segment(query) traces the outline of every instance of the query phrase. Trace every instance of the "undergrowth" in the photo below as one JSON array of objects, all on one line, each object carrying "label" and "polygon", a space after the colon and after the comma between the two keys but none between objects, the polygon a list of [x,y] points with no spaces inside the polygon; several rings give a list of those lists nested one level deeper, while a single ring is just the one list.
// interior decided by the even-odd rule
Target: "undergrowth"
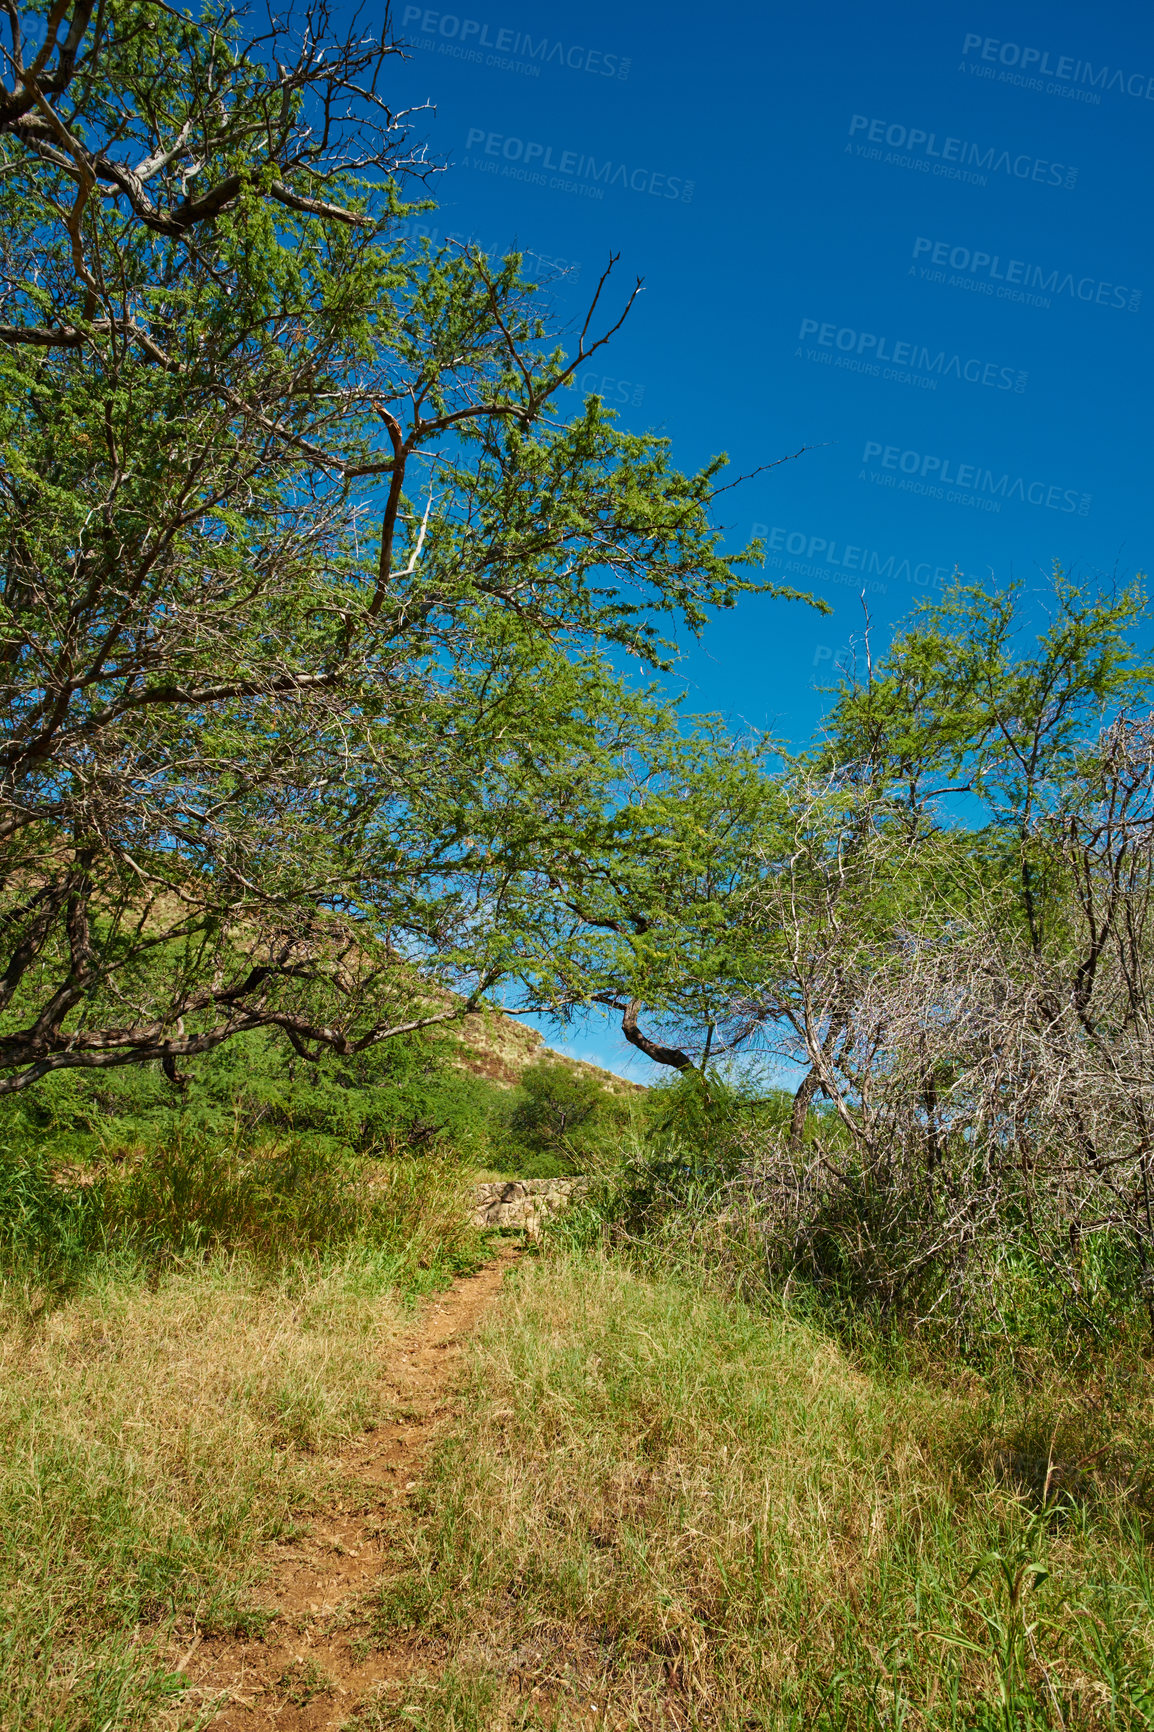
[{"label": "undergrowth", "polygon": [[377,1359],[403,1315],[387,1262],[373,1266],[363,1247],[332,1256],[324,1268],[296,1266],[276,1280],[236,1257],[172,1265],[152,1281],[129,1281],[107,1265],[67,1299],[34,1319],[10,1316],[0,1338],[0,1724],[9,1732],[108,1732],[156,1726],[164,1704],[175,1713],[184,1682],[173,1669],[190,1630],[260,1629],[252,1562],[258,1545],[285,1527],[300,1506],[332,1493],[324,1445],[377,1422]]},{"label": "undergrowth", "polygon": [[397,1286],[425,1286],[467,1264],[476,1251],[466,1224],[466,1184],[458,1164],[439,1156],[379,1163],[326,1153],[295,1137],[247,1148],[180,1136],[168,1145],[112,1150],[87,1168],[62,1168],[34,1145],[0,1151],[0,1270],[7,1278],[10,1305],[18,1289],[42,1303],[81,1282],[106,1261],[125,1273],[222,1253],[240,1253],[252,1268],[282,1269],[303,1261],[315,1266],[353,1247],[389,1266]]},{"label": "undergrowth", "polygon": [[[582,1201],[551,1225],[539,1261],[522,1267],[476,1350],[457,1425],[445,1434],[379,1595],[376,1639],[419,1637],[423,1667],[355,1712],[357,1731],[499,1732],[595,1724],[641,1732],[899,1728],[907,1732],[1154,1730],[1154,1377],[1127,1271],[1103,1241],[1084,1244],[1075,1297],[1010,1259],[964,1293],[965,1342],[871,1307],[852,1283],[777,1240],[749,1152],[786,1134],[788,1101],[677,1085],[624,1108],[544,1065],[484,1129],[489,1159],[585,1167],[594,1178]],[[446,1139],[393,1146],[235,1114],[230,1133],[185,1119],[111,1120],[74,1138],[9,1116],[0,1173],[0,1721],[14,1732],[124,1732],[192,1724],[177,1663],[190,1632],[260,1631],[259,1545],[336,1491],[326,1453],[333,1442],[378,1421],[378,1365],[410,1299],[476,1263],[481,1248],[466,1224],[473,1167]],[[830,1129],[810,1114],[806,1150]]]},{"label": "undergrowth", "polygon": [[260,1545],[291,1521],[294,1510],[334,1494],[325,1446],[378,1421],[381,1359],[410,1299],[476,1264],[482,1250],[467,1224],[468,1174],[444,1152],[389,1161],[331,1151],[292,1134],[247,1145],[192,1134],[134,1146],[112,1145],[78,1165],[63,1165],[30,1137],[0,1153],[0,1723],[7,1732],[114,1732],[191,1723],[176,1663],[188,1633],[260,1627],[253,1565]]},{"label": "undergrowth", "polygon": [[[468,1678],[474,1698],[494,1702],[478,1726],[599,1724],[624,1728],[950,1728],[1147,1728],[1154,1725],[1154,1584],[1146,1532],[1154,1514],[1148,1468],[1154,1437],[1154,1381],[1135,1374],[1124,1406],[1061,1383],[1009,1393],[961,1375],[950,1389],[913,1376],[869,1376],[823,1333],[781,1310],[756,1312],[675,1278],[646,1276],[598,1253],[555,1251],[522,1278],[477,1349],[464,1422],[442,1446],[425,1492],[425,1515],[409,1565],[383,1588],[381,1631],[412,1629],[440,1641],[446,1680]],[[408,1723],[446,1729],[433,1679]]]},{"label": "undergrowth", "polygon": [[1104,1358],[1143,1358],[1154,1340],[1154,1288],[1139,1245],[1112,1220],[1088,1224],[1077,1234],[1074,1252],[1069,1232],[1008,1200],[1001,1213],[978,1212],[961,1248],[945,1217],[957,1218],[965,1199],[925,1184],[891,1192],[872,1186],[851,1138],[828,1110],[809,1110],[800,1144],[790,1143],[790,1098],[777,1090],[759,1092],[693,1073],[654,1091],[614,1167],[600,1172],[580,1205],[554,1225],[554,1238],[572,1247],[608,1246],[638,1269],[679,1278],[765,1308],[784,1302],[873,1367],[969,1368],[987,1378],[1036,1379],[1056,1365],[1092,1378]]}]

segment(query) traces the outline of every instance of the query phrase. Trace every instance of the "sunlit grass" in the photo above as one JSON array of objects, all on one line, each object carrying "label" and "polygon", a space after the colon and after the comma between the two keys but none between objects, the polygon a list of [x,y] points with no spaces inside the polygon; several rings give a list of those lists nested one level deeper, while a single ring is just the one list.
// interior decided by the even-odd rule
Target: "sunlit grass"
[{"label": "sunlit grass", "polygon": [[[599,1724],[627,1727],[1142,1727],[1154,1725],[1154,1590],[1143,1533],[1145,1491],[1111,1454],[1114,1419],[1090,1415],[1058,1387],[1013,1404],[967,1377],[951,1391],[924,1381],[866,1375],[823,1335],[781,1311],[763,1316],[672,1279],[652,1280],[591,1254],[555,1255],[525,1274],[478,1346],[465,1422],[443,1446],[427,1491],[428,1514],[409,1566],[385,1587],[381,1626],[439,1632],[448,1669],[504,1704],[485,1724],[531,1709],[540,1724],[567,1726],[595,1706]],[[1136,1469],[1154,1434],[1154,1385],[1148,1373],[1131,1387],[1127,1458]],[[1107,1444],[1095,1462],[1083,1461],[1093,1440]]]},{"label": "sunlit grass", "polygon": [[255,1151],[198,1146],[133,1152],[99,1170],[60,1176],[27,1152],[8,1156],[0,1187],[0,1569],[0,1725],[8,1732],[106,1732],[192,1723],[175,1663],[195,1632],[260,1628],[258,1549],[302,1508],[336,1494],[334,1444],[377,1421],[383,1360],[413,1294],[438,1286],[477,1255],[465,1218],[462,1178],[450,1163],[327,1165],[275,1144]]}]

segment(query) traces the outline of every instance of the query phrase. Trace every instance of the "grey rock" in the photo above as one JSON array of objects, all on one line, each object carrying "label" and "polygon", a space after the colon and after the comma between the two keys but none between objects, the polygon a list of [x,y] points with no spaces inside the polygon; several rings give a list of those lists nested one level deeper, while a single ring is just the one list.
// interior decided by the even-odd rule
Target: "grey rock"
[{"label": "grey rock", "polygon": [[471,1222],[477,1228],[510,1228],[524,1231],[531,1237],[538,1237],[544,1220],[566,1208],[575,1196],[588,1187],[588,1180],[580,1177],[515,1180],[485,1183],[476,1187]]}]

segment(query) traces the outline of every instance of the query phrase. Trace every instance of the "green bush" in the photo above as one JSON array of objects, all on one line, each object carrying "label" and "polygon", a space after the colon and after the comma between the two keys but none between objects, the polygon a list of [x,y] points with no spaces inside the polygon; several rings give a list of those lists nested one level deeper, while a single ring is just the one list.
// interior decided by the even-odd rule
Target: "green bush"
[{"label": "green bush", "polygon": [[187,1083],[176,1089],[157,1064],[89,1074],[77,1071],[50,1075],[26,1094],[0,1102],[0,1137],[50,1143],[68,1158],[123,1144],[171,1142],[178,1135],[239,1141],[290,1132],[307,1137],[325,1147],[375,1155],[450,1149],[465,1158],[485,1158],[492,1086],[454,1064],[456,1042],[423,1034],[397,1039],[347,1060],[329,1055],[316,1065],[303,1062],[278,1035],[262,1031],[240,1036],[187,1065]]},{"label": "green bush", "polygon": [[519,1177],[559,1177],[597,1170],[616,1155],[630,1123],[630,1103],[613,1094],[595,1076],[582,1073],[561,1061],[543,1059],[527,1069],[503,1113],[498,1108],[495,1126],[496,1156],[502,1167]]},{"label": "green bush", "polygon": [[85,1172],[55,1167],[46,1151],[33,1145],[0,1149],[0,1273],[36,1292],[71,1287],[87,1268],[112,1255],[142,1268],[225,1253],[273,1268],[358,1245],[396,1258],[398,1284],[404,1284],[418,1268],[451,1270],[474,1265],[476,1246],[468,1226],[465,1177],[456,1161],[435,1154],[376,1163],[296,1137],[247,1148],[196,1135],[181,1135],[102,1162]]}]

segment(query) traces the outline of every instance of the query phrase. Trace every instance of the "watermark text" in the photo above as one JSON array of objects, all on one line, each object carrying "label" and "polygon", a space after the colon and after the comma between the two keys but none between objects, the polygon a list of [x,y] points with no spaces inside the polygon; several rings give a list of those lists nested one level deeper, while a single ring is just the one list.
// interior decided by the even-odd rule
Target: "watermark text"
[{"label": "watermark text", "polygon": [[848,368],[895,383],[911,385],[924,389],[936,389],[940,379],[951,379],[995,390],[1024,394],[1029,373],[1020,369],[930,345],[809,318],[801,319],[797,342],[808,346],[795,352],[802,358]]},{"label": "watermark text", "polygon": [[1062,54],[1054,50],[1000,39],[975,32],[964,34],[961,70],[1038,90],[1074,98],[1097,106],[1103,93],[1113,93],[1139,100],[1154,101],[1154,74]]},{"label": "watermark text", "polygon": [[851,118],[845,152],[867,159],[984,187],[1000,175],[1031,183],[1071,190],[1077,185],[1078,169],[1060,162],[967,139],[855,113]]},{"label": "watermark text", "polygon": [[474,126],[467,131],[466,154],[460,166],[590,198],[603,199],[607,190],[622,191],[685,204],[692,202],[696,182],[635,162],[631,164],[610,157]]},{"label": "watermark text", "polygon": [[1136,313],[1141,309],[1142,290],[1057,267],[919,235],[914,242],[908,275],[917,275],[924,280],[967,288],[986,295],[1030,305],[1049,307],[1064,296],[1072,301]]},{"label": "watermark text", "polygon": [[411,45],[489,68],[539,78],[542,68],[556,67],[621,81],[628,79],[632,61],[618,54],[477,19],[412,4],[404,6],[402,29],[416,28],[421,34]]},{"label": "watermark text", "polygon": [[1015,501],[1040,508],[1086,517],[1091,510],[1092,494],[1005,471],[1000,473],[979,462],[968,462],[867,439],[861,460],[864,465],[876,464],[876,469],[862,469],[858,479],[939,500],[999,513],[1003,503]]}]

